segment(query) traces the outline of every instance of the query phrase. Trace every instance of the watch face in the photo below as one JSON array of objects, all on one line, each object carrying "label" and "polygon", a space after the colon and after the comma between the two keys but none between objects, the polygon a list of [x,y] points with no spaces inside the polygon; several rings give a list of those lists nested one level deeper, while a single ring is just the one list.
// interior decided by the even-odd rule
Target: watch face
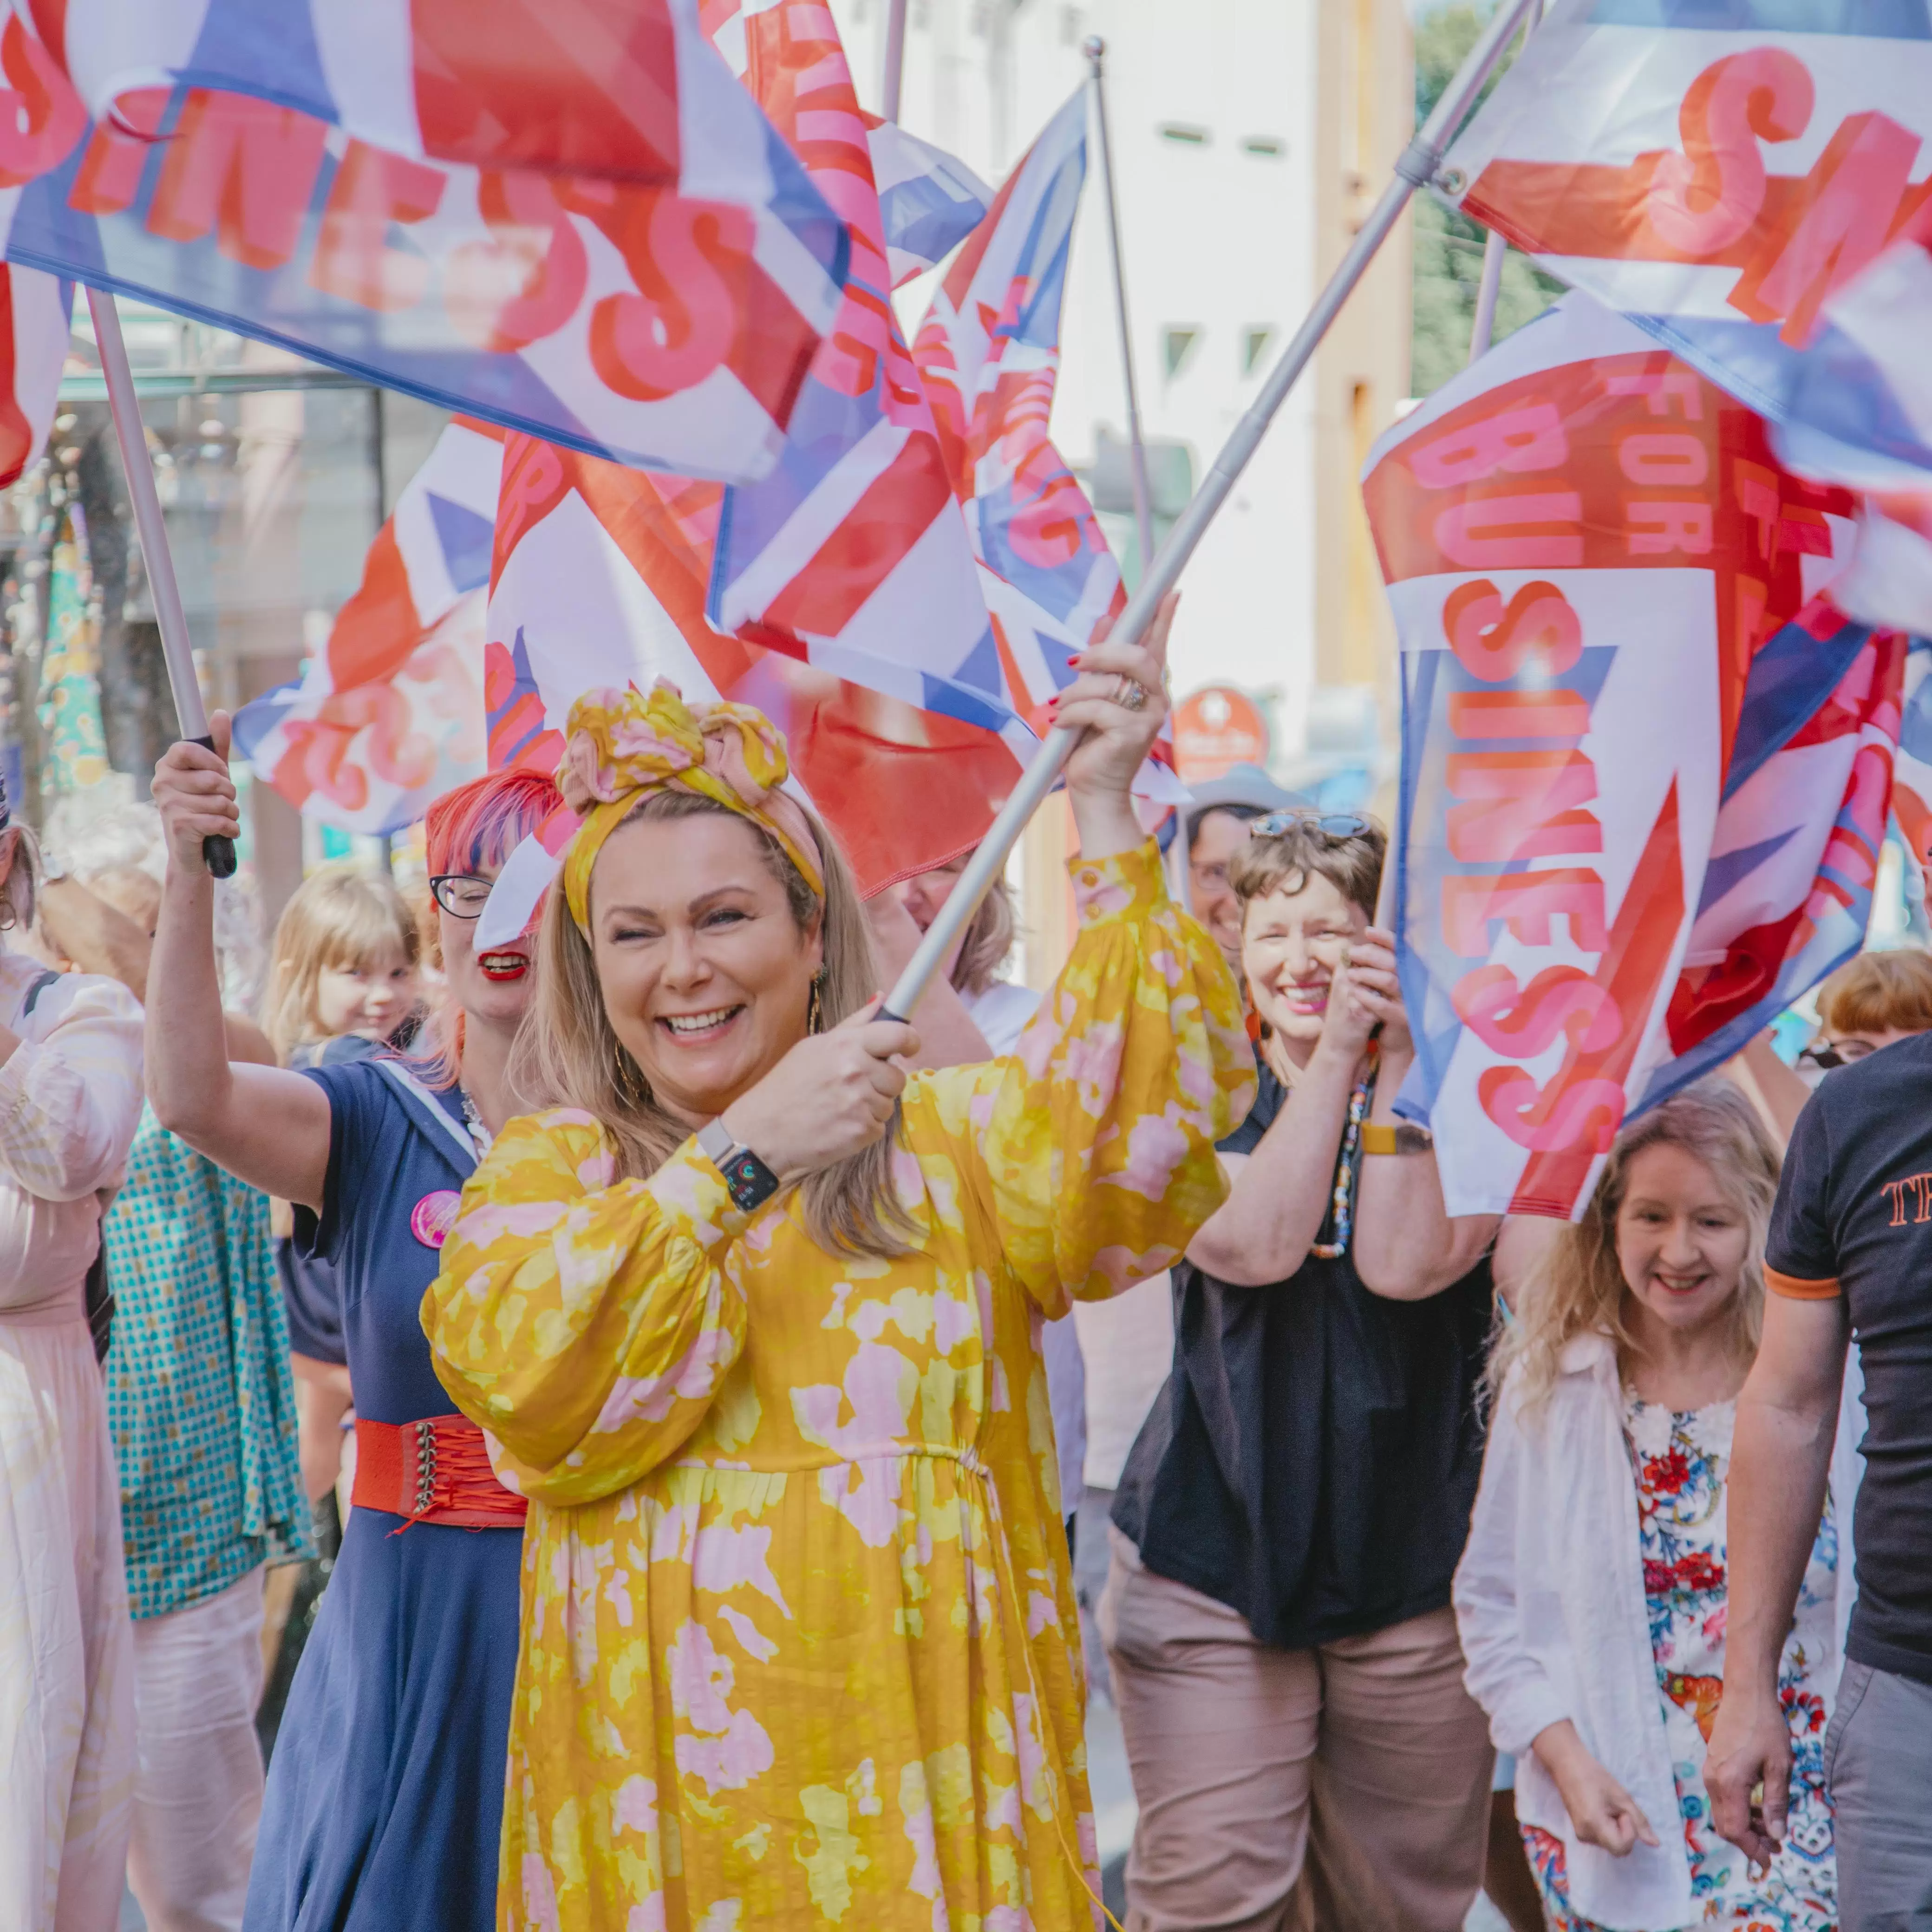
[{"label": "watch face", "polygon": [[777,1190],[777,1178],[752,1151],[742,1148],[730,1159],[722,1170],[729,1193],[741,1210],[748,1211],[760,1204]]}]

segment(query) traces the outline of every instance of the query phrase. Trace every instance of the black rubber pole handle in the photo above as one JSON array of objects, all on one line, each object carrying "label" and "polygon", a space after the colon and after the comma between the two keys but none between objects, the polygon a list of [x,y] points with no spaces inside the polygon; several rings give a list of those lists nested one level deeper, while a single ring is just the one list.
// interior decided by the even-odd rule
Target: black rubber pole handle
[{"label": "black rubber pole handle", "polygon": [[[232,877],[237,868],[237,856],[233,840],[225,835],[208,835],[203,838],[203,860],[211,875],[220,880]],[[212,752],[214,748],[212,735],[200,735],[190,741]]]}]

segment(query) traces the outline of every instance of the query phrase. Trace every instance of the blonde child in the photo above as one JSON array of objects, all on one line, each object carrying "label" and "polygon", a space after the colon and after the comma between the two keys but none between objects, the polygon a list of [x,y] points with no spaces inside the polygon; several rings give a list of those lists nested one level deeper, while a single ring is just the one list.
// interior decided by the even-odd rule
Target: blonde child
[{"label": "blonde child", "polygon": [[[415,1015],[419,1001],[418,926],[404,900],[388,880],[344,868],[316,872],[290,899],[276,927],[265,1010],[266,1031],[283,1064],[299,1067],[361,1056],[386,1044]],[[277,1252],[290,1330],[304,1485],[312,1501],[319,1501],[335,1486],[341,1472],[344,1422],[352,1400],[343,1340],[339,1292],[333,1269],[325,1260],[297,1251],[288,1208],[278,1202]]]},{"label": "blonde child", "polygon": [[266,1009],[266,1030],[284,1064],[311,1063],[330,1040],[352,1037],[377,1045],[387,1042],[414,1013],[419,998],[419,941],[416,921],[394,886],[384,879],[344,868],[312,874],[290,899],[276,927]]}]

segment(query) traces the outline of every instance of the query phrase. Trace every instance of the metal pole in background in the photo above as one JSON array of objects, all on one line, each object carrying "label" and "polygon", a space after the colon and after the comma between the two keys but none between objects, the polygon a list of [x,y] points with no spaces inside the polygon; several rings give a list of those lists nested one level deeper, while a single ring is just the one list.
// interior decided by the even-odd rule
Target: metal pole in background
[{"label": "metal pole in background", "polygon": [[1096,34],[1086,39],[1082,49],[1089,64],[1090,92],[1098,140],[1100,174],[1107,214],[1118,324],[1122,358],[1135,520],[1142,575],[1150,568],[1154,550],[1150,500],[1126,296],[1114,166],[1103,81],[1105,40]]},{"label": "metal pole in background", "polygon": [[[89,286],[87,294],[112,416],[123,463],[179,728],[184,738],[213,748],[194,661],[192,650],[116,304],[112,292]],[[204,840],[204,857],[211,873],[218,879],[231,877],[237,867],[233,842],[226,836],[210,836]]]},{"label": "metal pole in background", "polygon": [[[1396,160],[1395,174],[1292,340],[1269,374],[1261,394],[1237,425],[1122,612],[1112,634],[1124,642],[1138,642],[1258,446],[1264,433],[1381,245],[1400,218],[1416,188],[1434,178],[1445,150],[1519,25],[1537,0],[1504,0],[1422,127]],[[881,1016],[908,1018],[940,964],[950,955],[1030,818],[1056,782],[1076,741],[1076,734],[1052,729],[997,816],[886,1000]]]},{"label": "metal pole in background", "polygon": [[[1468,361],[1472,363],[1491,347],[1502,269],[1508,246],[1500,234],[1491,229],[1486,234]],[[1522,32],[1525,46],[1540,19],[1542,9],[1540,0],[1531,10]]]},{"label": "metal pole in background", "polygon": [[1491,346],[1502,267],[1508,246],[1500,233],[1491,229],[1486,234],[1468,361],[1473,363]]},{"label": "metal pole in background", "polygon": [[882,118],[895,124],[900,120],[905,37],[907,0],[887,0],[887,5],[882,84]]}]

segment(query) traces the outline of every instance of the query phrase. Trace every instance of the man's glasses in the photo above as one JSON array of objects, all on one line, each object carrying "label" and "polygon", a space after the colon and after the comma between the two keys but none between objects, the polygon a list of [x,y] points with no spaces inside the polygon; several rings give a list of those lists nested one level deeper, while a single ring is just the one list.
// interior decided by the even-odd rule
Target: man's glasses
[{"label": "man's glasses", "polygon": [[1825,1040],[1812,1044],[1802,1049],[1798,1057],[1798,1066],[1810,1066],[1821,1071],[1830,1071],[1855,1063],[1868,1056],[1875,1048],[1867,1041],[1853,1039],[1839,1043]]},{"label": "man's glasses", "polygon": [[438,906],[452,916],[471,921],[480,916],[489,898],[493,881],[473,874],[446,874],[432,876],[429,881],[430,892]]},{"label": "man's glasses", "polygon": [[1313,808],[1301,808],[1269,813],[1249,822],[1250,836],[1276,836],[1296,829],[1316,830],[1328,838],[1340,838],[1363,836],[1374,829],[1370,820],[1354,813],[1323,813]]}]

